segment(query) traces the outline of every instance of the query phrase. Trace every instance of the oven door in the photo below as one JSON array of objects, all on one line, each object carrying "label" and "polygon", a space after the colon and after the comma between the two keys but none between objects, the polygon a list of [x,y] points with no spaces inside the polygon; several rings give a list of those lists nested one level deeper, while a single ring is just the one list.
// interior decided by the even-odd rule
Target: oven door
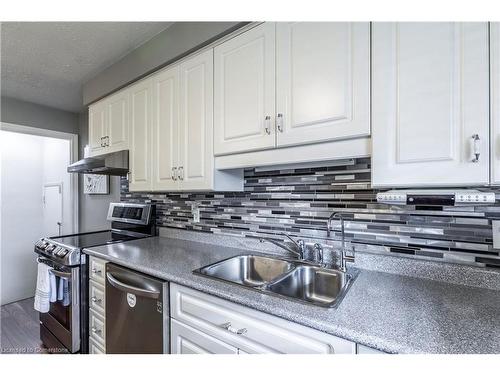
[{"label": "oven door", "polygon": [[50,272],[56,276],[56,286],[59,287],[59,281],[63,279],[68,282],[69,301],[59,300],[50,303],[50,307],[48,313],[40,313],[40,332],[41,340],[48,349],[57,352],[62,352],[67,351],[74,353],[80,350],[80,267],[69,267],[60,265],[46,258],[41,257],[38,259],[53,268]]}]

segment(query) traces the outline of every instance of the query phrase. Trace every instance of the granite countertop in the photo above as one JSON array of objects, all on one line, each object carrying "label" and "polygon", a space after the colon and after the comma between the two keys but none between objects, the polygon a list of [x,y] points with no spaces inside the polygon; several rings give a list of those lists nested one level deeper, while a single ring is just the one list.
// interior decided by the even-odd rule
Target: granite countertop
[{"label": "granite countertop", "polygon": [[393,353],[500,353],[500,291],[467,286],[381,272],[362,270],[338,308],[330,309],[303,304],[268,295],[232,284],[206,278],[192,273],[195,269],[232,256],[249,252],[248,250],[162,237],[152,237],[137,240],[85,249],[84,252],[162,279],[199,290],[307,326],[380,350]]}]

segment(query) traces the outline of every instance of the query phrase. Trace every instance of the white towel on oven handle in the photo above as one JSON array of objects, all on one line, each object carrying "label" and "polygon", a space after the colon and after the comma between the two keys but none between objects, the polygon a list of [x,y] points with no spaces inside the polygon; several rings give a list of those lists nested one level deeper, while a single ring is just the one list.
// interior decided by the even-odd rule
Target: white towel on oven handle
[{"label": "white towel on oven handle", "polygon": [[60,277],[57,277],[57,287],[58,285],[57,292],[57,299],[58,301],[62,301],[63,300],[64,284],[64,278]]},{"label": "white towel on oven handle", "polygon": [[42,313],[45,313],[49,311],[50,304],[49,299],[50,301],[51,288],[50,277],[51,273],[49,272],[52,268],[46,264],[39,262],[37,269],[37,280],[35,296],[34,303],[34,309]]},{"label": "white towel on oven handle", "polygon": [[63,285],[63,297],[62,302],[63,306],[69,306],[71,301],[70,295],[69,284],[69,280],[65,278],[62,279]]}]

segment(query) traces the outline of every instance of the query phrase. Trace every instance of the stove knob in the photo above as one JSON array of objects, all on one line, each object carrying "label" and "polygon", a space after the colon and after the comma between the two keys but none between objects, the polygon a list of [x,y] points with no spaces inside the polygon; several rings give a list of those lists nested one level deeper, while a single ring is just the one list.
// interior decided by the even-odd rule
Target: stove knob
[{"label": "stove knob", "polygon": [[63,258],[68,252],[68,250],[66,249],[62,249],[58,252],[57,256]]}]

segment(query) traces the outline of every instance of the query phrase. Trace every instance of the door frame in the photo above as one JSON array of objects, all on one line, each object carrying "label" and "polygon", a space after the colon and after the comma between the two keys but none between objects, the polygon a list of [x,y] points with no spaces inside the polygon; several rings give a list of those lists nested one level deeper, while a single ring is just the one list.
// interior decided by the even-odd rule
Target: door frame
[{"label": "door frame", "polygon": [[[79,160],[78,155],[78,134],[69,133],[34,127],[4,122],[0,122],[0,130],[38,136],[69,140],[70,142],[70,163],[73,163]],[[73,173],[70,179],[70,197],[71,205],[73,208],[73,224],[72,233],[79,233],[79,199],[78,178],[78,174]]]}]

